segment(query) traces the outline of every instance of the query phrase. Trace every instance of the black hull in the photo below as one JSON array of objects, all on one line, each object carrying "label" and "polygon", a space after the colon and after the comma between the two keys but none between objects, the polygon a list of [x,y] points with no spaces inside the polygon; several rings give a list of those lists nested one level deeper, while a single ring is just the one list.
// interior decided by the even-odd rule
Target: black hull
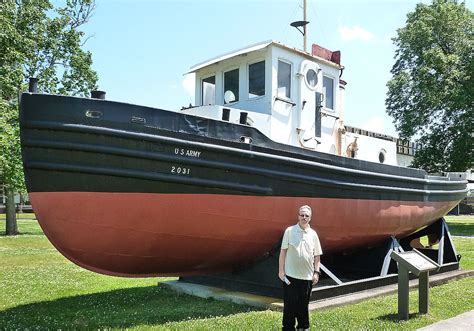
[{"label": "black hull", "polygon": [[[431,177],[421,170],[390,166],[305,150],[272,142],[255,128],[156,109],[100,100],[45,95],[23,94],[21,108],[22,147],[28,190],[32,192],[126,192],[253,195],[411,201],[449,201],[460,200],[466,195],[466,181],[450,181],[443,177]],[[241,137],[251,137],[252,144],[240,143]],[[87,117],[87,113],[101,116],[97,118]]]}]

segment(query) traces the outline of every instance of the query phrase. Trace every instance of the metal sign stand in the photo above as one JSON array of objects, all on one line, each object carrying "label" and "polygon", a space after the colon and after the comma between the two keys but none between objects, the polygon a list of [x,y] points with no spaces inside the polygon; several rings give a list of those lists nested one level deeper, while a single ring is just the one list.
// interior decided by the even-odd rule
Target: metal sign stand
[{"label": "metal sign stand", "polygon": [[398,317],[402,320],[407,320],[409,317],[409,273],[411,272],[419,278],[419,314],[427,314],[429,310],[429,271],[431,271],[439,268],[440,266],[415,249],[411,251],[402,252],[392,251],[391,256],[398,264]]}]

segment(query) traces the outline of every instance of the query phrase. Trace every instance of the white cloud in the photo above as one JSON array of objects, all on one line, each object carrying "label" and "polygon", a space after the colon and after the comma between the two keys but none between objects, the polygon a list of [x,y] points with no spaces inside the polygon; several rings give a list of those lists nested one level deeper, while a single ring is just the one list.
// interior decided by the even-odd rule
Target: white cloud
[{"label": "white cloud", "polygon": [[378,116],[373,116],[375,117],[371,117],[365,124],[362,129],[374,132],[381,133],[385,133],[384,130],[384,119]]},{"label": "white cloud", "polygon": [[362,126],[362,129],[391,136],[394,137],[398,137],[398,135],[392,122],[391,119],[388,115],[381,116],[375,115],[377,116],[370,117],[368,121]]},{"label": "white cloud", "polygon": [[346,26],[341,26],[338,30],[340,34],[341,39],[344,41],[352,41],[356,40],[365,42],[369,42],[375,40],[376,38],[374,34],[369,31],[366,30],[359,26],[348,27]]},{"label": "white cloud", "polygon": [[195,94],[195,85],[194,87],[195,81],[195,73],[185,74],[182,83],[182,85],[184,89],[188,94],[190,97],[194,98]]},{"label": "white cloud", "polygon": [[391,34],[386,34],[382,39],[383,42],[386,43],[393,44],[392,38],[395,36]]}]

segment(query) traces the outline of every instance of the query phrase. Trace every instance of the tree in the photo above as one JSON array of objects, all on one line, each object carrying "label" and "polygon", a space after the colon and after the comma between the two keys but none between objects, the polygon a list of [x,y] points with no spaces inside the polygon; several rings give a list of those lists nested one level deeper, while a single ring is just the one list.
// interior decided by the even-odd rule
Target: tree
[{"label": "tree", "polygon": [[94,0],[66,0],[63,7],[54,8],[49,0],[2,0],[0,6],[0,177],[5,187],[7,198],[7,212],[6,235],[18,234],[13,196],[15,192],[24,191],[24,179],[21,159],[18,116],[18,96],[21,91],[25,91],[29,77],[39,77],[39,90],[48,93],[85,96],[91,90],[96,89],[97,73],[91,69],[92,61],[91,53],[82,50],[84,35],[80,28],[83,24],[87,23],[92,14],[95,5]]},{"label": "tree", "polygon": [[393,40],[397,48],[395,55],[396,61],[391,70],[393,76],[387,85],[388,91],[386,100],[387,112],[394,120],[395,126],[401,138],[408,139],[417,136],[422,148],[415,156],[412,166],[423,168],[429,172],[452,171],[464,171],[472,167],[473,116],[474,76],[474,15],[464,4],[454,0],[433,0],[432,4],[418,4],[414,12],[408,14],[406,26],[397,30],[397,35]]}]

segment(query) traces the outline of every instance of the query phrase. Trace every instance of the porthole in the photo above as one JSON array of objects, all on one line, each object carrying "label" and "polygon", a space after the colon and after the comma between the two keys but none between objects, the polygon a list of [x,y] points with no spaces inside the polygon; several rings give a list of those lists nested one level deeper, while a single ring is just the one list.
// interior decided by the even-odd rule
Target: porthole
[{"label": "porthole", "polygon": [[305,78],[306,79],[306,83],[311,89],[315,89],[317,85],[318,81],[318,76],[317,72],[313,69],[308,69],[310,70],[307,70]]},{"label": "porthole", "polygon": [[381,163],[385,163],[386,159],[386,152],[383,148],[382,150],[380,150],[379,154],[378,158],[379,156],[379,162]]},{"label": "porthole", "polygon": [[321,73],[321,70],[318,64],[314,62],[307,60],[303,60],[305,61],[302,61],[298,75],[302,78],[302,80],[308,89],[315,92],[318,87],[320,77]]}]

